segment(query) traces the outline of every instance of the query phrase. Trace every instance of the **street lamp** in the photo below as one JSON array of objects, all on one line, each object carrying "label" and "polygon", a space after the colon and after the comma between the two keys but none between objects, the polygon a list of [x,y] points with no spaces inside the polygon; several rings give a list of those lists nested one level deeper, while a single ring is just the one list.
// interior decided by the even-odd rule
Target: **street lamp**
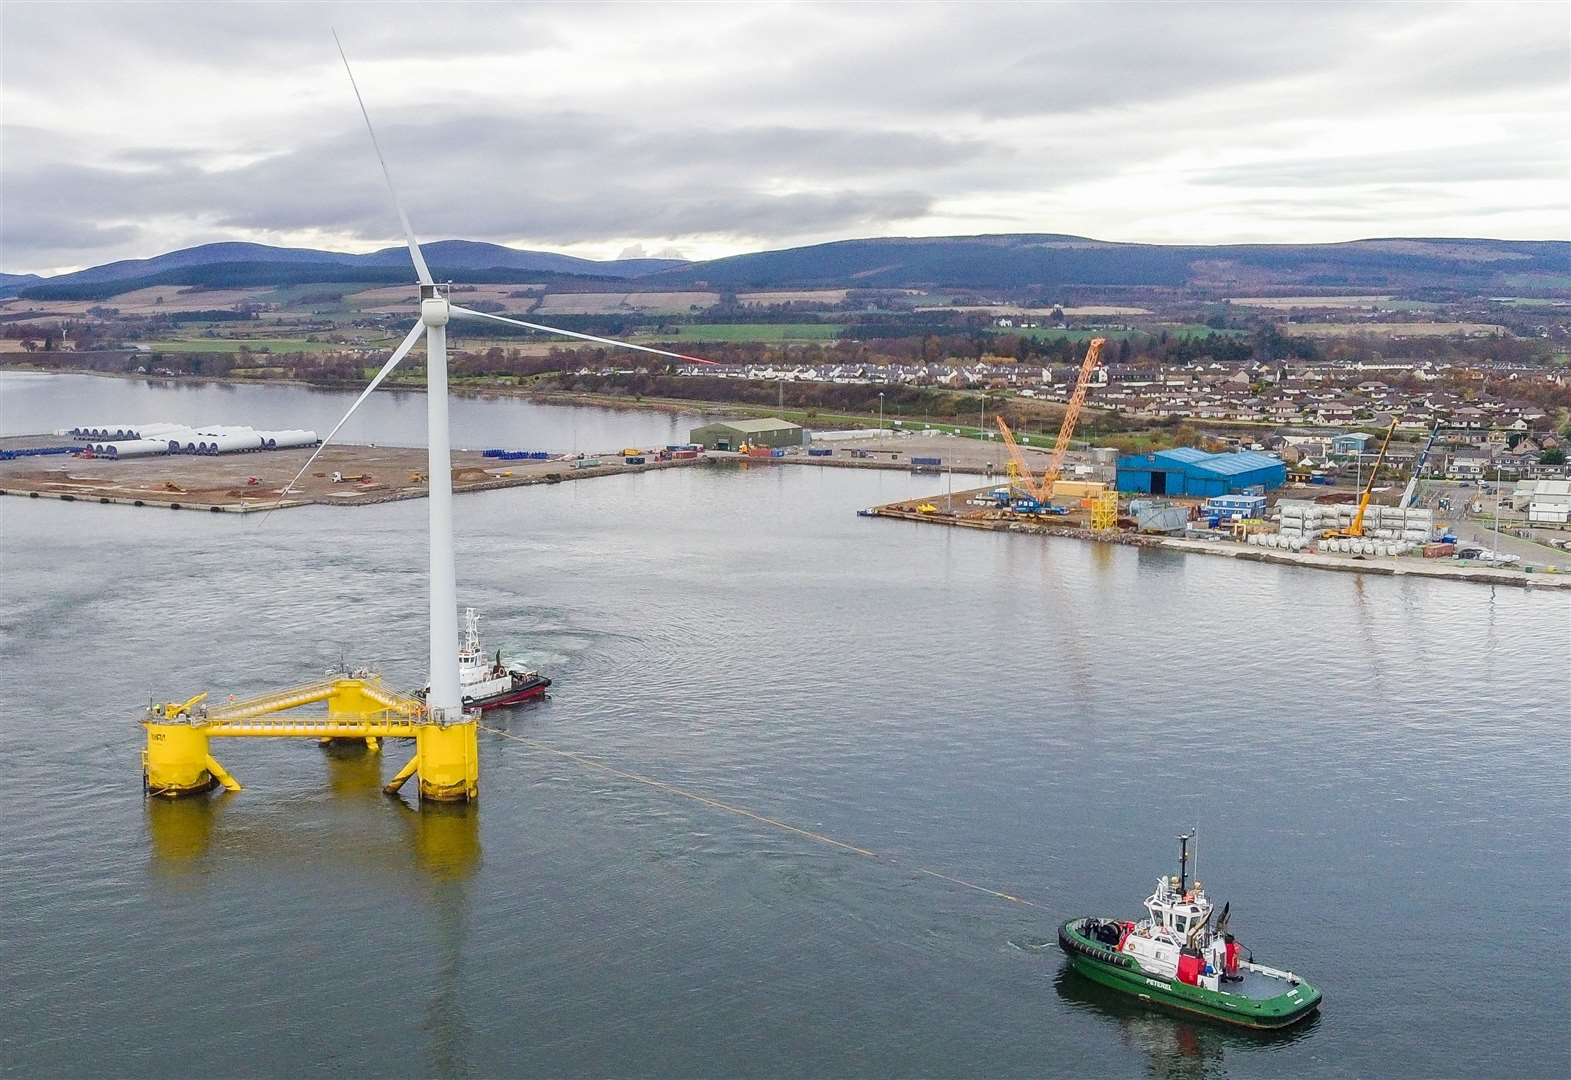
[{"label": "street lamp", "polygon": [[881,432],[884,427],[884,412],[883,414],[885,392],[881,391],[878,393],[879,403],[879,425]]},{"label": "street lamp", "polygon": [[1500,526],[1501,508],[1501,486],[1503,482],[1501,463],[1497,460],[1497,472],[1495,516],[1495,551],[1497,559],[1501,552]]}]

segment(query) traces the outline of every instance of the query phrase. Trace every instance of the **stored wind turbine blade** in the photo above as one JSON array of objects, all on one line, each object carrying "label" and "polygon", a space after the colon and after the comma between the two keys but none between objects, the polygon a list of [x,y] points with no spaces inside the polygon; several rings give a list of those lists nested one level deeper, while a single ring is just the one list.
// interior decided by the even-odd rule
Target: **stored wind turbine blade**
[{"label": "stored wind turbine blade", "polygon": [[408,353],[425,329],[424,323],[417,323],[388,360],[343,416],[327,434],[307,461],[280,494],[281,499],[286,495],[356,410]]},{"label": "stored wind turbine blade", "polygon": [[614,339],[606,338],[514,319],[466,308],[451,304],[450,309],[452,314],[491,320],[520,327],[615,347],[639,351],[702,364],[716,365],[718,362],[703,358]]},{"label": "stored wind turbine blade", "polygon": [[424,285],[432,284],[433,280],[406,214],[399,199],[369,116],[341,43],[334,28],[332,33],[364,119],[396,211],[400,219],[419,282]]}]

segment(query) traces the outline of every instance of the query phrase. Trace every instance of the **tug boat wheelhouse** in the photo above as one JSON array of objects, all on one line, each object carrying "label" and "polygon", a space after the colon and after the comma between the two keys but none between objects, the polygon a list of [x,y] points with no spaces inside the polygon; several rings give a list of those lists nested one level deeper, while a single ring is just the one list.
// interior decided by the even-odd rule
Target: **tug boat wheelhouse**
[{"label": "tug boat wheelhouse", "polygon": [[[513,704],[544,695],[552,680],[536,672],[503,664],[500,650],[492,657],[483,653],[480,646],[478,612],[471,607],[465,609],[465,635],[459,649],[460,690],[463,708],[484,710]],[[429,691],[429,683],[415,695],[424,699]]]},{"label": "tug boat wheelhouse", "polygon": [[1210,925],[1214,909],[1199,881],[1187,881],[1190,834],[1180,836],[1180,874],[1160,877],[1154,893],[1144,901],[1149,917],[1138,922],[1092,917],[1072,919],[1060,925],[1058,942],[1077,971],[1104,985],[1152,1004],[1241,1026],[1260,1029],[1285,1028],[1310,1016],[1320,1005],[1322,993],[1292,972],[1256,964],[1227,929],[1230,910],[1225,904],[1214,928]]}]

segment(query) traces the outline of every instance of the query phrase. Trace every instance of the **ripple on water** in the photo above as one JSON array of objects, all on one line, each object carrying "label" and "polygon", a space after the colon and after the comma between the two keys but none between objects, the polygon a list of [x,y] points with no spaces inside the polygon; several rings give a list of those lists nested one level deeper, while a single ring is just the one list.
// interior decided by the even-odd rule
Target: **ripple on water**
[{"label": "ripple on water", "polygon": [[[855,507],[920,493],[932,482],[892,473],[782,468],[741,473],[701,468],[460,499],[460,600],[482,608],[487,645],[539,665],[555,682],[550,699],[488,716],[487,723],[879,852],[866,860],[483,733],[483,800],[457,816],[410,813],[377,792],[410,749],[334,756],[308,744],[225,742],[218,751],[247,790],[194,804],[144,804],[137,778],[139,704],[203,688],[243,694],[309,677],[346,652],[406,687],[425,679],[423,504],[276,514],[269,522],[6,500],[0,671],[9,800],[0,842],[9,1062],[19,1071],[155,1072],[177,1056],[188,1071],[483,1073],[513,1075],[1183,1074],[1243,1076],[1537,1074],[1571,1067],[1563,1018],[1571,1004],[1565,967],[1498,943],[1564,924],[1571,872],[1564,857],[1568,604],[1558,596],[1352,576],[855,519]],[[1298,968],[1327,990],[1326,1016],[1282,1039],[1260,1040],[1143,1011],[1067,973],[1051,941],[1057,919],[1085,912],[1130,912],[1171,860],[1173,832],[1200,823],[1200,870],[1261,959]],[[1041,911],[1009,905],[918,873],[922,866],[1033,899]],[[1510,1001],[1510,1039],[1479,1040],[1470,1033]]]}]

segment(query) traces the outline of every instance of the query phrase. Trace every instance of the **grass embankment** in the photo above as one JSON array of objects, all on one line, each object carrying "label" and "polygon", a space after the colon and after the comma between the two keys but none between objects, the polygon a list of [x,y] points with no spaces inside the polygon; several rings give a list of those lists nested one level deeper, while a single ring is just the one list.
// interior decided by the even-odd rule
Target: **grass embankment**
[{"label": "grass embankment", "polygon": [[291,353],[326,351],[345,348],[341,343],[295,338],[194,338],[143,342],[152,352],[190,353],[237,353],[245,349],[258,352]]},{"label": "grass embankment", "polygon": [[642,342],[666,342],[677,344],[684,342],[744,343],[749,342],[809,342],[834,340],[844,332],[845,326],[837,324],[690,324],[650,331],[640,330],[631,339]]},{"label": "grass embankment", "polygon": [[1205,337],[1212,334],[1224,337],[1246,336],[1247,331],[1234,329],[1217,329],[1201,324],[1175,324],[1129,329],[1068,329],[1046,328],[1003,328],[998,332],[1041,340],[1062,340],[1085,341],[1098,337],[1119,341],[1130,339],[1145,339],[1156,340],[1165,332],[1169,338]]}]

